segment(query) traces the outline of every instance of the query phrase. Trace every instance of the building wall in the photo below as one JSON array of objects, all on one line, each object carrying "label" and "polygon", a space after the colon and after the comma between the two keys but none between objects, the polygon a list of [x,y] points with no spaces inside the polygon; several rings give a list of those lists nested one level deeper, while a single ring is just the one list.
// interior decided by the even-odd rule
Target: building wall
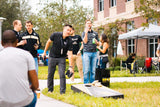
[{"label": "building wall", "polygon": [[109,4],[109,0],[104,0],[104,18],[107,17],[109,17],[109,8],[110,8],[108,4]]},{"label": "building wall", "polygon": [[117,0],[117,14],[118,14],[122,13],[126,11],[126,7],[125,4],[126,4],[125,1],[127,0]]},{"label": "building wall", "polygon": [[[141,27],[141,24],[146,21],[142,16],[141,18],[140,14],[136,14],[134,13],[135,3],[139,0],[134,0],[127,2],[125,1],[127,0],[117,0],[117,5],[114,7],[110,7],[110,3],[108,2],[111,0],[104,0],[104,11],[98,12],[98,0],[94,0],[94,13],[96,20],[94,22],[93,27],[99,27],[97,26],[107,25],[109,23],[113,22],[118,19],[129,19],[130,21],[134,21],[134,27],[137,28]],[[140,56],[147,56],[148,58],[148,39],[139,39],[137,40],[139,41],[135,40],[135,51],[137,46],[137,55]],[[121,42],[124,55],[125,56],[129,55],[128,54],[127,40],[120,40],[120,42]],[[122,27],[126,29],[127,26],[126,25],[122,25],[124,26]],[[119,34],[125,33],[123,32],[119,32]],[[136,42],[138,43],[136,47]]]},{"label": "building wall", "polygon": [[134,12],[135,4],[134,6],[135,0],[130,1],[128,2],[124,2],[127,0],[117,0],[117,5],[114,7],[110,7],[110,3],[109,1],[111,0],[104,0],[104,11],[98,12],[98,0],[94,0],[94,14],[95,20],[93,26],[93,27],[97,27],[103,25],[105,25],[109,23],[113,22],[118,19],[128,19],[140,16],[140,14],[135,14]]},{"label": "building wall", "polygon": [[98,20],[98,0],[94,0],[94,16],[95,20]]}]

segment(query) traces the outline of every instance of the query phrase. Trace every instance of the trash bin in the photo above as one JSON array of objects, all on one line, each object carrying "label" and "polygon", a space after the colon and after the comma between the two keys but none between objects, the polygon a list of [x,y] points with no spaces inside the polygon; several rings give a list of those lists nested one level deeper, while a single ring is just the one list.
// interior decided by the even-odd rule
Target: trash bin
[{"label": "trash bin", "polygon": [[96,71],[95,80],[99,80],[97,81],[101,82],[101,84],[107,87],[110,87],[110,70],[106,69],[104,69],[96,68]]}]

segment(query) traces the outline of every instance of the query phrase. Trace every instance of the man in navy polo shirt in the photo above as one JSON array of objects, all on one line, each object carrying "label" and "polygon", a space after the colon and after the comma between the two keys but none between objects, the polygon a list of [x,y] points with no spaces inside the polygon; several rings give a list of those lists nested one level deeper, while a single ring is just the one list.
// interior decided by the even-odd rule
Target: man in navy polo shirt
[{"label": "man in navy polo shirt", "polygon": [[52,42],[53,42],[50,52],[49,56],[48,67],[48,77],[47,81],[48,89],[48,93],[49,93],[53,92],[54,88],[54,74],[56,69],[56,65],[58,65],[58,67],[60,78],[60,94],[64,94],[66,90],[66,79],[65,75],[66,61],[66,57],[68,54],[69,62],[69,69],[72,73],[73,72],[72,65],[72,59],[73,55],[72,50],[73,50],[72,41],[71,37],[69,37],[71,33],[72,27],[71,25],[65,25],[63,28],[63,32],[55,32],[51,35],[46,44],[43,55],[42,54],[43,59],[45,55],[46,57],[46,52]]},{"label": "man in navy polo shirt", "polygon": [[14,27],[13,31],[14,31],[18,40],[17,46],[18,48],[22,48],[25,43],[26,45],[26,40],[22,40],[20,34],[20,32],[22,28],[22,24],[20,20],[14,20],[13,23],[13,27]]}]

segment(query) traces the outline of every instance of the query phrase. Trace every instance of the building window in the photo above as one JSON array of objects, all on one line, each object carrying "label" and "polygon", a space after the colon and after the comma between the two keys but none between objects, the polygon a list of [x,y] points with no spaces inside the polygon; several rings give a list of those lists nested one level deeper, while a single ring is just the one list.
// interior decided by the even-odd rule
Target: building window
[{"label": "building window", "polygon": [[133,53],[134,53],[134,49],[135,45],[134,39],[130,40],[128,40],[128,54]]},{"label": "building window", "polygon": [[111,7],[117,6],[116,5],[116,0],[110,0],[110,3]]},{"label": "building window", "polygon": [[132,22],[127,22],[127,32],[134,30],[134,21],[130,21]]},{"label": "building window", "polygon": [[149,25],[150,24],[158,25],[157,19],[149,18],[148,21]]},{"label": "building window", "polygon": [[158,39],[156,38],[150,38],[149,41],[149,57],[156,57],[156,51],[158,44]]},{"label": "building window", "polygon": [[104,0],[99,0],[99,11],[103,11],[104,9]]}]

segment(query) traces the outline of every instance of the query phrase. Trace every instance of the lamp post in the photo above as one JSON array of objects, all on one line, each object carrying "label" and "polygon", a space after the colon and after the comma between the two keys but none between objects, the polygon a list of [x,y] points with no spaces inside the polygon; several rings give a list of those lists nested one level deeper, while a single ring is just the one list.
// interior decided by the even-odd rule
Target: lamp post
[{"label": "lamp post", "polygon": [[0,17],[0,49],[2,47],[1,42],[2,30],[2,24],[3,20],[6,20],[6,18]]}]

